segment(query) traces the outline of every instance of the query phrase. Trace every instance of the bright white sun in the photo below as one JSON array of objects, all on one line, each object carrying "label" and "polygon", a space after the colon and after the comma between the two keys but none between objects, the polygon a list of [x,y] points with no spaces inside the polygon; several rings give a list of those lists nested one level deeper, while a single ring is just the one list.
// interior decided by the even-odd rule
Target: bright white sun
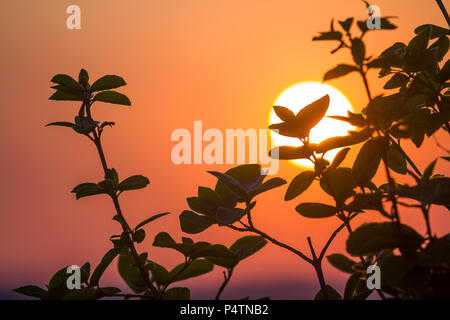
[{"label": "bright white sun", "polygon": [[[336,115],[343,116],[347,116],[347,111],[353,111],[352,105],[346,97],[340,91],[329,85],[318,82],[301,82],[288,88],[279,95],[273,104],[286,107],[292,110],[295,114],[304,107],[327,94],[330,96],[330,104],[326,116]],[[318,143],[330,137],[347,135],[348,131],[355,128],[346,122],[324,117],[310,132],[310,143]],[[271,131],[272,142],[274,146],[280,146],[284,145],[295,146],[300,146],[301,142],[296,138],[283,136]],[[299,159],[297,160],[289,160],[300,166],[309,168],[313,167],[312,163],[306,159]],[[271,109],[269,120],[269,124],[282,122],[271,107]],[[340,149],[329,150],[324,157],[331,162],[331,161]]]}]

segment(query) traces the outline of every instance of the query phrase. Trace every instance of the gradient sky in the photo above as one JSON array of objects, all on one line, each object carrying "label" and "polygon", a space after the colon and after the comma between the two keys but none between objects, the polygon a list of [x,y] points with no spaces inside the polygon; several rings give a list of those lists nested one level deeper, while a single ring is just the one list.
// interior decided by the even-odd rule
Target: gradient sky
[{"label": "gradient sky", "polygon": [[[317,32],[328,30],[331,18],[366,17],[364,4],[357,0],[336,1],[260,0],[171,0],[164,1],[119,0],[48,0],[30,1],[19,0],[0,2],[0,28],[2,35],[1,93],[2,101],[0,143],[2,148],[0,193],[3,219],[0,225],[0,297],[17,297],[10,289],[27,284],[44,285],[55,271],[68,264],[81,264],[89,260],[94,267],[111,246],[108,236],[119,232],[119,225],[112,220],[113,208],[109,199],[101,196],[77,201],[70,192],[77,183],[102,180],[102,172],[93,144],[65,128],[43,128],[46,123],[54,121],[71,121],[79,107],[74,103],[49,101],[51,76],[60,72],[76,76],[81,68],[86,68],[93,80],[107,73],[123,76],[129,85],[120,90],[129,96],[133,104],[131,108],[98,103],[94,110],[97,120],[116,121],[115,129],[105,131],[103,143],[109,164],[117,169],[121,177],[139,173],[149,177],[152,185],[148,188],[121,196],[124,212],[132,226],[154,213],[169,211],[173,214],[152,224],[146,239],[137,249],[149,251],[151,259],[170,267],[182,262],[182,256],[169,250],[153,248],[151,244],[156,233],[165,230],[178,240],[182,237],[177,215],[188,206],[184,198],[194,195],[199,185],[214,186],[215,180],[206,170],[227,170],[227,165],[174,165],[170,160],[172,130],[179,128],[193,129],[193,120],[202,120],[204,128],[265,128],[272,102],[287,87],[302,81],[320,81],[327,70],[341,62],[349,62],[349,52],[329,53],[334,47],[332,43],[310,41]],[[268,244],[265,249],[238,266],[223,298],[270,296],[274,298],[310,298],[318,287],[313,269],[294,255]],[[293,208],[301,201],[331,201],[315,185],[297,200],[283,202],[284,187],[261,196],[255,209],[254,220],[259,228],[287,243],[306,251],[306,237],[311,236],[315,245],[321,247],[338,223],[335,219],[309,220],[298,215]],[[445,22],[434,0],[378,0],[382,15],[399,16],[393,21],[400,27],[393,31],[371,32],[366,38],[369,54],[376,55],[394,41],[407,42],[413,35],[414,27],[427,22],[445,26]],[[360,80],[356,74],[329,82],[347,96],[358,111],[368,103]],[[212,298],[222,280],[221,270],[217,267],[214,272],[195,281],[187,281],[194,298]],[[421,170],[442,153],[432,139],[426,140],[420,152],[413,146],[405,144]],[[193,238],[228,245],[241,235],[222,228],[213,227]],[[447,233],[450,226],[447,211],[436,207],[432,212],[432,227],[437,234]],[[72,4],[80,5],[82,20],[81,30],[68,30],[66,8]],[[346,276],[325,264],[326,281],[342,290]],[[423,233],[425,227],[418,212],[406,211],[403,218]],[[301,169],[283,161],[278,175],[290,181]],[[103,279],[101,284],[124,286],[113,265]],[[327,252],[343,252],[346,233],[342,232]],[[374,71],[370,75],[373,93],[380,93],[382,83]],[[378,218],[375,213],[365,213],[354,225]],[[448,163],[440,161],[436,172],[449,173]],[[443,144],[449,147],[447,136],[437,134]],[[346,162],[350,166],[357,152],[353,150]],[[380,174],[375,180],[381,182],[385,176]],[[443,1],[449,9],[450,1]]]}]

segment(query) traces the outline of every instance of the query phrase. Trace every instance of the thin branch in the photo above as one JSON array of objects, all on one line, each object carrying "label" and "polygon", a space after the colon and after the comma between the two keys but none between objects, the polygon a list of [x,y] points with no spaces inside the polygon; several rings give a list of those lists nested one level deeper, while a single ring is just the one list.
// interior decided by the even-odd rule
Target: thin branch
[{"label": "thin branch", "polygon": [[219,300],[222,293],[229,282],[233,273],[234,269],[235,268],[230,268],[229,270],[228,268],[226,273],[225,271],[223,272],[224,276],[224,281],[220,287],[216,295],[215,300]]}]

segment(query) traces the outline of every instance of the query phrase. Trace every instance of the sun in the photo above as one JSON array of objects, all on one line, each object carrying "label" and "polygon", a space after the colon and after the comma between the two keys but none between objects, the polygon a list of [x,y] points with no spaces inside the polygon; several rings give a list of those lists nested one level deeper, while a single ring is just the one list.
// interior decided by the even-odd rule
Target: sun
[{"label": "sun", "polygon": [[[349,100],[338,90],[330,85],[319,82],[302,82],[294,85],[283,91],[276,99],[273,105],[277,105],[287,107],[296,113],[304,107],[327,94],[330,96],[330,104],[326,116],[336,115],[347,116],[347,111],[353,112],[354,110]],[[347,135],[348,131],[355,128],[346,122],[324,117],[310,132],[310,142],[314,143],[318,143],[330,137]],[[274,146],[280,146],[284,145],[293,146],[300,146],[301,142],[296,138],[283,136],[271,131],[271,138]],[[313,164],[308,159],[300,159],[296,160],[289,160],[302,167],[312,168]],[[271,107],[269,119],[269,124],[282,122]],[[324,157],[328,160],[331,161],[340,149],[335,149],[327,152]]]}]

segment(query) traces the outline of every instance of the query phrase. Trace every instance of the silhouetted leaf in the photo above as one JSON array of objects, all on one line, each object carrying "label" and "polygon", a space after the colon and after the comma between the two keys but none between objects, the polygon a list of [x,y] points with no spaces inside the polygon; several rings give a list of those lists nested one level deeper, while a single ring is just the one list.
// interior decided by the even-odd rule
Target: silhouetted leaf
[{"label": "silhouetted leaf", "polygon": [[358,71],[358,70],[355,66],[344,64],[338,64],[337,66],[330,70],[326,72],[323,78],[323,81],[331,80],[332,79],[341,77],[345,75],[354,71]]},{"label": "silhouetted leaf", "polygon": [[[314,150],[315,144],[307,144],[309,145],[304,145],[299,147],[289,146],[278,146],[274,148],[269,151],[269,156],[273,158],[276,158],[282,160],[288,160],[305,158],[307,159],[313,154]],[[275,156],[278,155],[278,157]],[[276,150],[273,149],[278,149]]]},{"label": "silhouetted leaf", "polygon": [[12,290],[14,291],[14,292],[28,296],[39,298],[43,298],[47,292],[47,291],[39,287],[32,285],[26,285],[28,286],[23,286]]},{"label": "silhouetted leaf", "polygon": [[302,193],[311,185],[315,178],[315,172],[311,171],[304,171],[295,177],[291,182],[287,190],[285,195],[284,200],[287,201],[291,200],[298,196]]},{"label": "silhouetted leaf", "polygon": [[126,83],[122,77],[114,75],[105,75],[97,80],[93,83],[90,89],[91,92],[106,90],[117,88],[126,85]]},{"label": "silhouetted leaf", "polygon": [[327,284],[325,288],[326,292],[326,297],[322,290],[321,290],[315,295],[314,300],[341,300],[341,295],[332,287],[328,285]]},{"label": "silhouetted leaf", "polygon": [[365,46],[362,40],[358,38],[355,38],[351,40],[352,45],[351,50],[353,59],[357,65],[361,65],[363,63],[365,56]]},{"label": "silhouetted leaf", "polygon": [[105,192],[98,184],[92,183],[82,183],[73,189],[72,192],[76,194],[76,198],[78,199],[89,196],[101,194],[105,193]]},{"label": "silhouetted leaf", "polygon": [[164,293],[163,300],[190,300],[190,292],[189,288],[181,287],[175,287],[169,289]]},{"label": "silhouetted leaf", "polygon": [[247,197],[247,193],[244,187],[241,183],[231,176],[229,175],[214,171],[209,171],[207,172],[213,175],[217,178],[224,184],[234,193],[244,199],[248,198]]},{"label": "silhouetted leaf", "polygon": [[46,127],[51,126],[60,126],[74,128],[76,125],[72,123],[68,122],[53,122],[45,125]]},{"label": "silhouetted leaf", "polygon": [[399,73],[395,73],[391,78],[384,86],[383,88],[386,89],[392,89],[406,86],[406,85],[409,81],[409,77],[403,74]]},{"label": "silhouetted leaf", "polygon": [[191,211],[186,210],[181,213],[180,218],[180,223],[182,231],[191,234],[195,234],[203,231],[208,228],[211,224],[211,223],[207,217],[198,215]]},{"label": "silhouetted leaf", "polygon": [[387,152],[387,161],[389,168],[398,173],[403,175],[407,173],[407,162],[406,160],[398,150],[391,146],[389,148]]},{"label": "silhouetted leaf", "polygon": [[86,287],[76,290],[72,290],[71,292],[64,296],[62,300],[96,300],[101,298],[102,296],[98,291],[96,288],[90,287]]},{"label": "silhouetted leaf", "polygon": [[298,213],[305,217],[312,218],[322,218],[334,216],[337,211],[335,207],[319,203],[301,203],[295,208]]},{"label": "silhouetted leaf", "polygon": [[349,278],[347,282],[344,290],[344,294],[343,298],[344,300],[348,300],[352,299],[353,295],[358,284],[361,280],[360,281],[361,274],[359,273],[353,273]]},{"label": "silhouetted leaf", "polygon": [[140,223],[135,227],[135,230],[137,230],[147,224],[157,219],[166,215],[170,214],[169,212],[165,212],[163,213],[157,214],[147,219],[146,219]]},{"label": "silhouetted leaf", "polygon": [[[132,290],[136,293],[140,293],[146,290],[146,285],[137,266],[135,266],[136,262],[129,252],[126,254],[120,254],[118,261],[118,270],[120,275],[127,285]],[[148,272],[149,271],[145,270],[147,278],[148,276]]]},{"label": "silhouetted leaf", "polygon": [[370,181],[376,173],[384,152],[386,148],[386,140],[381,138],[375,138],[369,140],[362,146],[354,163],[352,169],[352,176],[357,185],[363,185]]},{"label": "silhouetted leaf", "polygon": [[353,18],[351,17],[352,18],[348,18],[344,21],[338,21],[338,22],[344,30],[348,32],[350,29],[353,22]]},{"label": "silhouetted leaf", "polygon": [[428,165],[423,174],[421,179],[423,180],[427,180],[432,176],[437,160],[434,160],[433,162]]},{"label": "silhouetted leaf", "polygon": [[236,255],[240,260],[244,259],[255,253],[261,249],[267,244],[267,240],[260,236],[246,236],[239,239],[230,247],[230,251]]},{"label": "silhouetted leaf", "polygon": [[219,226],[223,226],[231,224],[241,219],[245,212],[245,210],[240,208],[228,208],[220,207],[217,209],[216,216],[216,220]]},{"label": "silhouetted leaf", "polygon": [[338,136],[329,138],[324,140],[317,145],[316,150],[317,153],[323,153],[332,149],[344,147],[360,143],[366,140],[372,135],[373,129],[367,127],[357,132],[353,131],[348,133],[350,134],[346,136]]},{"label": "silhouetted leaf", "polygon": [[83,91],[83,87],[74,79],[68,75],[64,74],[56,74],[51,80],[51,82],[56,83],[70,89],[74,92],[81,92]]},{"label": "silhouetted leaf", "polygon": [[287,183],[284,179],[278,177],[274,177],[266,181],[257,188],[252,191],[250,191],[248,195],[250,199],[261,193],[277,188]]},{"label": "silhouetted leaf", "polygon": [[437,37],[445,36],[449,36],[450,34],[450,30],[436,25],[430,24],[426,24],[419,26],[413,31],[417,34],[418,34],[426,30],[430,32],[429,28],[430,30],[431,28],[430,39],[439,38]]},{"label": "silhouetted leaf", "polygon": [[145,234],[146,236],[145,230],[141,229],[139,229],[134,233],[133,240],[136,241],[137,243],[141,243],[145,238]]},{"label": "silhouetted leaf", "polygon": [[297,113],[296,117],[300,123],[298,124],[302,126],[302,130],[307,130],[308,135],[311,128],[312,129],[325,115],[327,111],[329,106],[330,98],[328,94],[321,98],[311,103],[303,108]]},{"label": "silhouetted leaf", "polygon": [[79,84],[84,88],[87,88],[88,84],[89,78],[88,72],[84,69],[81,69],[79,73],[78,80]]},{"label": "silhouetted leaf", "polygon": [[352,267],[356,262],[341,254],[331,254],[327,256],[327,259],[331,265],[343,272],[347,273],[352,274],[354,271]]},{"label": "silhouetted leaf", "polygon": [[388,249],[404,248],[417,249],[424,240],[416,231],[408,226],[392,222],[386,222],[384,223],[370,223],[364,224],[352,232],[347,240],[347,251],[353,255],[364,255],[373,253],[381,250]]},{"label": "silhouetted leaf", "polygon": [[211,272],[214,268],[214,264],[204,259],[199,259],[201,260],[196,260],[191,263],[184,271],[180,272],[184,266],[184,263],[180,264],[173,269],[169,273],[169,279],[172,279],[172,282],[180,281],[199,276]]},{"label": "silhouetted leaf", "polygon": [[295,117],[295,115],[293,111],[285,107],[279,106],[273,106],[275,112],[278,117],[283,121],[290,121],[294,119]]},{"label": "silhouetted leaf", "polygon": [[82,101],[82,99],[80,96],[67,92],[62,91],[60,90],[56,90],[49,98],[49,100],[66,101]]},{"label": "silhouetted leaf", "polygon": [[439,39],[430,46],[430,49],[437,47],[438,49],[438,54],[437,58],[439,62],[443,60],[449,49],[450,45],[450,41],[447,36],[441,36]]},{"label": "silhouetted leaf", "polygon": [[334,197],[339,204],[344,204],[345,200],[354,194],[354,190],[355,185],[350,168],[340,167],[338,168],[329,168],[322,176],[320,180],[320,185],[323,190],[327,193]]},{"label": "silhouetted leaf", "polygon": [[94,101],[98,101],[115,104],[131,106],[131,103],[128,97],[123,94],[113,91],[102,91],[95,95],[94,100]]},{"label": "silhouetted leaf", "polygon": [[144,188],[150,183],[149,179],[141,175],[136,175],[128,177],[124,180],[118,185],[117,190],[121,191],[134,190]]},{"label": "silhouetted leaf", "polygon": [[90,285],[93,286],[98,286],[99,281],[104,272],[111,263],[120,252],[120,250],[115,248],[114,249],[110,249],[103,257],[101,261],[92,274],[90,281]]}]

